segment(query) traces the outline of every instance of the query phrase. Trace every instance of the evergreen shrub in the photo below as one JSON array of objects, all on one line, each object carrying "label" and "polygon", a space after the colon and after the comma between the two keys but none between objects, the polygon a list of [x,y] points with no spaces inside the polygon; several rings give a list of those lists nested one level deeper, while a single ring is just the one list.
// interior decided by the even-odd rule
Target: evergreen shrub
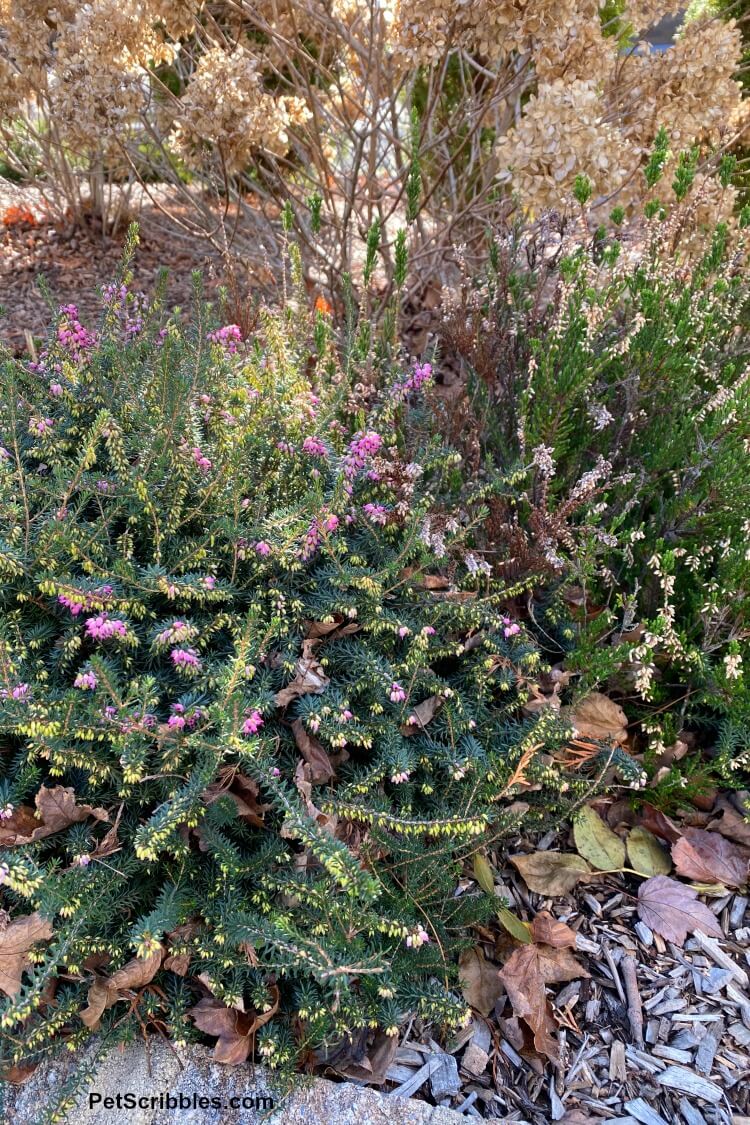
[{"label": "evergreen shrub", "polygon": [[33,362],[8,359],[0,367],[0,697],[1,1052],[5,1066],[34,1060],[64,1040],[72,1049],[96,1028],[107,1042],[155,1027],[177,1041],[218,1035],[217,1057],[239,1062],[254,1048],[269,1063],[286,1066],[358,1033],[392,1036],[409,1015],[450,1027],[467,1017],[456,974],[456,954],[471,942],[468,925],[491,916],[498,902],[476,890],[459,894],[464,863],[521,821],[536,823],[583,794],[582,781],[565,777],[553,754],[567,733],[555,715],[525,715],[521,706],[540,664],[539,650],[463,546],[466,518],[446,516],[434,499],[455,466],[437,447],[406,450],[400,420],[431,373],[426,365],[402,367],[382,348],[383,390],[355,393],[373,353],[360,328],[339,351],[325,304],[308,313],[301,287],[278,312],[264,311],[254,340],[212,319],[197,294],[192,316],[170,318],[129,291],[126,272],[106,293],[97,331],[83,327],[73,306],[59,309],[48,344]]}]

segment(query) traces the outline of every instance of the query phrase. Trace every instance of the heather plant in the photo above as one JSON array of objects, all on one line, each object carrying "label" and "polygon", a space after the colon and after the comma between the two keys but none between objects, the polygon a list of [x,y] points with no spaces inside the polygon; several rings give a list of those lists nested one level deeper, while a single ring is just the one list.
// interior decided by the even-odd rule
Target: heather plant
[{"label": "heather plant", "polygon": [[532,619],[547,653],[577,675],[578,689],[607,683],[632,703],[656,758],[684,726],[717,750],[716,767],[725,778],[746,762],[750,725],[747,673],[750,563],[747,547],[750,476],[747,471],[750,424],[746,218],[713,227],[696,241],[696,230],[706,218],[704,198],[726,189],[734,166],[727,157],[709,188],[698,180],[690,153],[676,159],[677,174],[663,182],[666,135],[662,134],[646,169],[650,191],[642,241],[603,232],[588,237],[590,186],[584,178],[575,186],[581,214],[564,228],[552,219],[532,236],[519,228],[493,243],[488,276],[456,293],[446,315],[444,345],[466,364],[474,473],[483,476],[490,515],[484,530],[485,555],[498,579],[524,579],[534,592]]},{"label": "heather plant", "polygon": [[[236,249],[254,250],[260,236],[270,255],[277,246],[279,208],[288,202],[296,209],[307,261],[336,293],[343,273],[361,266],[364,234],[377,220],[384,249],[393,259],[397,232],[420,203],[423,215],[411,230],[414,285],[447,270],[458,241],[480,254],[484,226],[500,220],[516,200],[525,215],[549,210],[583,173],[593,182],[596,222],[606,221],[613,199],[630,209],[644,196],[642,171],[660,124],[668,128],[677,150],[698,146],[703,161],[733,145],[748,125],[738,73],[742,59],[739,27],[706,11],[687,22],[671,51],[652,50],[637,37],[664,16],[682,9],[678,0],[578,1],[473,0],[461,5],[431,0],[285,0],[281,3],[103,0],[83,4],[6,0],[0,4],[0,135],[5,162],[18,174],[36,179],[51,207],[81,223],[91,206],[110,229],[136,201],[135,185],[159,180],[172,185],[174,207],[160,202],[182,227],[224,243],[214,204],[221,202]],[[733,201],[727,192],[708,202],[715,220],[726,217]],[[243,243],[243,216],[251,225]]]},{"label": "heather plant", "polygon": [[566,776],[553,755],[568,733],[554,714],[525,715],[522,706],[541,663],[539,649],[465,550],[466,517],[447,517],[434,500],[453,464],[436,446],[406,451],[399,436],[403,415],[430,377],[429,367],[400,365],[385,346],[380,351],[384,382],[363,408],[357,385],[374,353],[359,328],[340,351],[327,311],[307,312],[298,267],[284,308],[263,311],[252,340],[196,302],[191,318],[171,318],[130,291],[127,272],[105,291],[101,323],[86,327],[72,305],[60,307],[50,339],[33,361],[3,361],[0,401],[0,655],[2,754],[0,770],[0,979],[3,1064],[33,1061],[63,1042],[72,1048],[96,1028],[105,1042],[154,1029],[182,1042],[206,1033],[217,1039],[216,1058],[237,1063],[255,1053],[277,1067],[331,1050],[354,1033],[393,1037],[407,1016],[450,1027],[467,1017],[456,976],[456,953],[469,942],[467,927],[497,909],[489,896],[455,893],[466,860],[520,822],[540,823],[588,791],[588,783]]}]

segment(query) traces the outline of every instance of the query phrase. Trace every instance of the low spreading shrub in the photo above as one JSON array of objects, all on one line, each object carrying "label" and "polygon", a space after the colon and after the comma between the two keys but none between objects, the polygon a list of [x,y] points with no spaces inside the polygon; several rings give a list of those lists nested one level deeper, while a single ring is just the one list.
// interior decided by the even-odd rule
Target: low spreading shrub
[{"label": "low spreading shrub", "polygon": [[100,1029],[105,1040],[154,1027],[183,1042],[205,1032],[218,1037],[217,1057],[238,1062],[254,1048],[270,1064],[287,1064],[363,1030],[393,1036],[407,1014],[450,1025],[466,1018],[454,964],[471,922],[491,916],[497,901],[475,893],[455,895],[465,860],[526,817],[534,824],[588,791],[581,779],[567,778],[551,753],[565,740],[566,729],[553,714],[524,715],[521,706],[541,663],[538,649],[462,545],[467,528],[441,513],[434,500],[452,466],[437,450],[407,451],[397,423],[431,372],[383,359],[388,379],[360,410],[361,330],[340,356],[326,309],[307,313],[299,290],[279,313],[262,312],[255,339],[213,321],[197,296],[191,319],[168,318],[129,291],[126,275],[105,292],[101,325],[83,327],[73,306],[60,308],[50,340],[33,362],[6,360],[0,374],[0,681],[0,797],[2,1060],[15,1065]]},{"label": "low spreading shrub", "polygon": [[750,696],[745,673],[749,664],[750,555],[748,548],[750,406],[746,216],[713,228],[703,252],[693,239],[703,219],[703,198],[728,184],[734,162],[727,158],[710,190],[695,182],[691,154],[680,158],[669,207],[660,203],[664,134],[647,169],[655,194],[646,211],[644,239],[635,242],[601,233],[589,239],[587,181],[577,184],[582,220],[562,232],[551,224],[532,241],[522,230],[494,243],[492,268],[482,282],[466,284],[446,314],[444,343],[468,368],[469,451],[490,509],[483,546],[497,576],[523,580],[536,589],[540,641],[579,676],[580,687],[609,682],[634,701],[647,701],[640,712],[656,746],[671,742],[682,725],[708,726],[708,742],[719,747],[719,769],[737,768],[750,743]]}]

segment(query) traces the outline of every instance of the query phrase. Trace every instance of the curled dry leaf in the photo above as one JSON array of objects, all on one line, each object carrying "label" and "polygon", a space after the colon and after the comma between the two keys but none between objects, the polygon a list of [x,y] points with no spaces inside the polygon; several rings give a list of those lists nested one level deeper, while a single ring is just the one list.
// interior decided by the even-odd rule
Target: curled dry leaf
[{"label": "curled dry leaf", "polygon": [[705,884],[719,883],[729,887],[742,887],[748,883],[748,854],[719,834],[696,828],[687,828],[681,838],[672,845],[672,857],[678,875]]},{"label": "curled dry leaf", "polygon": [[671,871],[672,865],[669,855],[653,834],[647,829],[641,826],[637,826],[630,831],[626,839],[627,852],[630,866],[640,874],[648,878],[658,875],[666,875]]},{"label": "curled dry leaf", "polygon": [[50,788],[42,786],[35,796],[36,811],[27,806],[18,806],[8,819],[0,822],[0,846],[12,846],[26,844],[46,837],[92,817],[101,821],[109,821],[108,813],[102,808],[76,804],[75,790],[71,787],[56,786]]},{"label": "curled dry leaf", "polygon": [[682,834],[681,829],[664,813],[648,803],[644,803],[639,819],[640,826],[644,827],[660,838],[671,844],[680,838]]},{"label": "curled dry leaf", "polygon": [[37,943],[50,940],[53,935],[52,924],[36,912],[30,915],[19,917],[9,923],[4,929],[0,929],[0,990],[10,997],[16,996],[21,988],[23,971],[31,966],[30,952]]},{"label": "curled dry leaf", "polygon": [[120,1000],[126,998],[125,993],[144,987],[151,981],[161,966],[164,950],[161,946],[158,950],[146,958],[133,958],[110,977],[96,979],[88,991],[88,1006],[80,1014],[82,1021],[91,1029],[97,1028],[103,1012]]},{"label": "curled dry leaf", "polygon": [[552,1034],[556,1027],[546,995],[546,985],[590,976],[588,972],[572,955],[568,949],[537,945],[528,945],[514,952],[499,974],[516,1016],[527,1023],[533,1034],[535,1050],[553,1060],[558,1058],[558,1046]]},{"label": "curled dry leaf", "polygon": [[530,890],[548,897],[563,895],[569,892],[582,878],[591,873],[591,868],[588,862],[579,855],[548,851],[541,851],[530,854],[510,856],[510,860],[518,870]]},{"label": "curled dry leaf", "polygon": [[580,735],[602,741],[624,743],[627,737],[627,718],[622,708],[602,693],[592,692],[577,703],[568,713],[569,719]]},{"label": "curled dry leaf", "polygon": [[275,701],[278,707],[284,707],[296,699],[307,694],[319,694],[325,691],[330,681],[322,666],[315,656],[315,648],[321,642],[313,639],[305,639],[303,643],[303,652],[296,666],[294,679],[276,694]]},{"label": "curled dry leaf", "polygon": [[204,998],[189,1011],[196,1026],[207,1034],[218,1037],[213,1056],[215,1061],[229,1065],[237,1065],[246,1061],[252,1049],[256,1031],[271,1019],[278,1009],[280,1000],[278,988],[273,984],[270,989],[272,996],[272,1003],[264,1013],[245,1012],[229,1007],[213,996]]},{"label": "curled dry leaf", "polygon": [[590,806],[583,806],[579,811],[574,822],[573,831],[577,851],[597,869],[603,871],[621,870],[625,863],[625,844]]},{"label": "curled dry leaf", "polygon": [[309,778],[312,784],[325,784],[332,780],[335,775],[334,767],[331,760],[322,743],[307,732],[301,719],[296,719],[291,724],[297,746],[309,768]]},{"label": "curled dry leaf", "polygon": [[258,784],[252,779],[243,774],[234,767],[229,766],[221,769],[216,780],[202,794],[203,802],[208,806],[223,796],[230,798],[234,804],[239,818],[256,827],[264,827],[264,815],[270,806],[258,802],[260,792]]},{"label": "curled dry leaf", "polygon": [[575,948],[576,942],[576,933],[567,925],[555,919],[549,911],[541,911],[534,918],[531,924],[531,935],[535,943],[542,943],[557,948]]},{"label": "curled dry leaf", "polygon": [[336,614],[333,622],[312,621],[307,623],[306,636],[307,640],[317,640],[335,635],[337,637],[352,635],[361,629],[361,625],[355,622],[346,621],[342,614]]},{"label": "curled dry leaf", "polygon": [[489,1015],[504,990],[498,972],[498,966],[486,959],[480,946],[475,949],[463,951],[459,959],[459,973],[463,994],[468,1004],[482,1015]]},{"label": "curled dry leaf", "polygon": [[697,892],[688,886],[662,875],[657,875],[645,881],[639,888],[637,909],[640,918],[648,927],[669,941],[681,947],[688,933],[700,929],[706,936],[723,937],[723,932],[716,919],[707,906],[699,901]]}]

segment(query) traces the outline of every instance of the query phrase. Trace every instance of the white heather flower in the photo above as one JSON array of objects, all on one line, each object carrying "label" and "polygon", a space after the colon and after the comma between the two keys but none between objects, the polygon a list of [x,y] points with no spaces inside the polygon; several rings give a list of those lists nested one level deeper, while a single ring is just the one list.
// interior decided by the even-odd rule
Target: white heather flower
[{"label": "white heather flower", "polygon": [[724,658],[725,673],[728,679],[737,679],[741,676],[742,656],[738,654],[727,654]]}]

